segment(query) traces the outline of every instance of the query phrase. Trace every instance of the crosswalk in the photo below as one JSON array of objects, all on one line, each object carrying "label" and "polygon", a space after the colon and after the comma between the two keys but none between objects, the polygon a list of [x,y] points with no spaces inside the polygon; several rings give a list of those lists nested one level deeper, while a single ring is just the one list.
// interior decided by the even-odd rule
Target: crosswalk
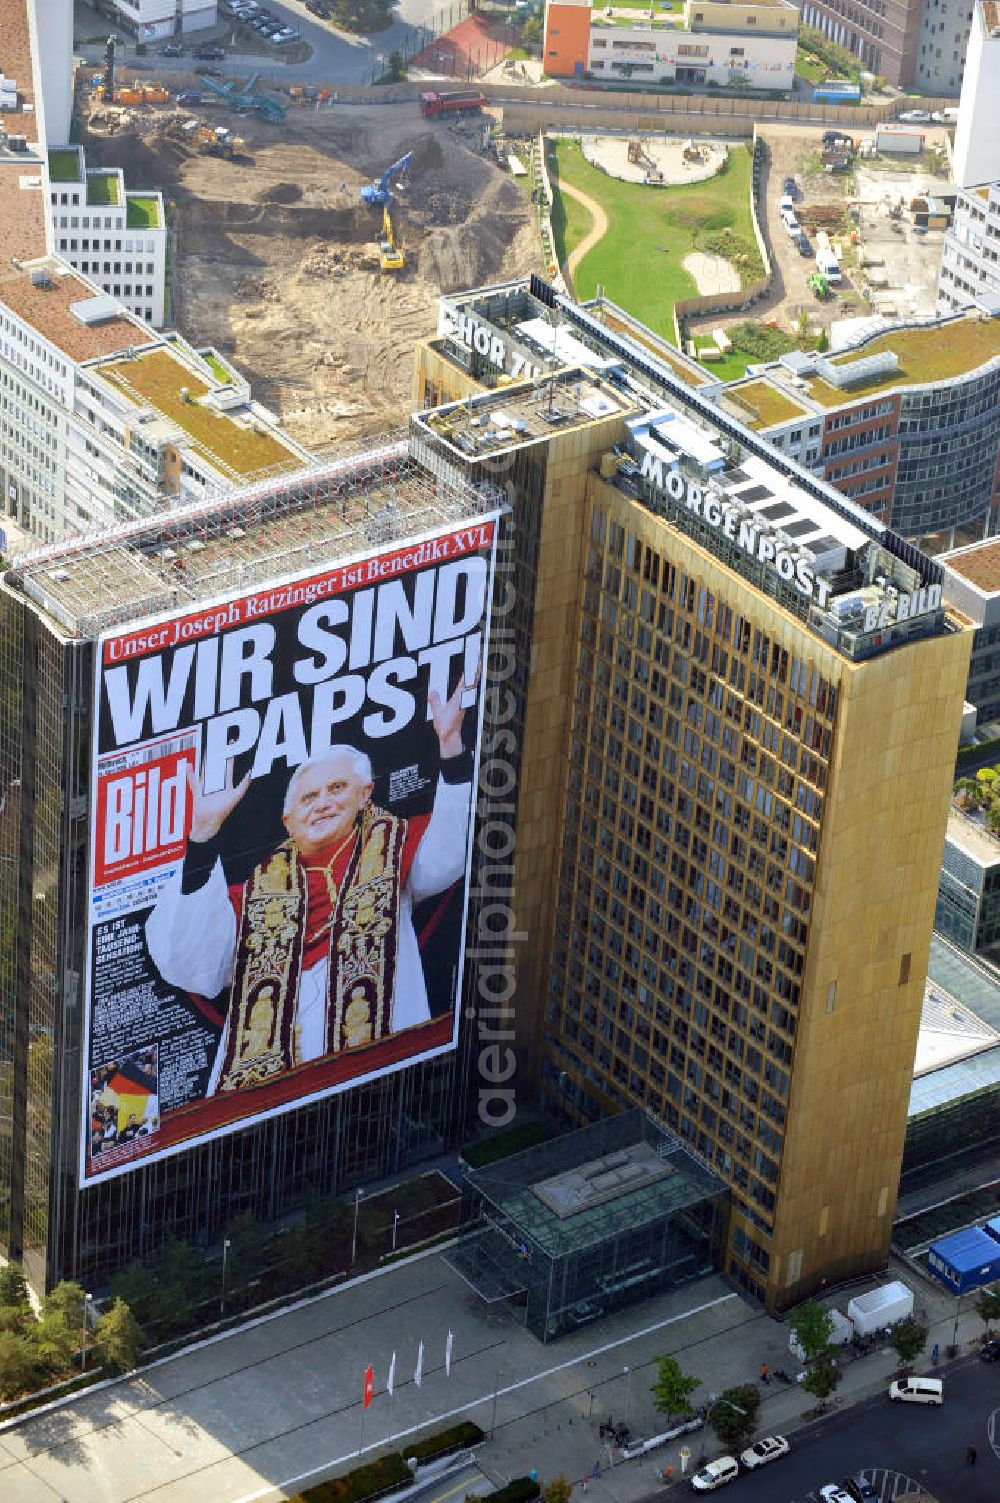
[{"label": "crosswalk", "polygon": [[[875,1491],[880,1503],[914,1503],[938,1503],[933,1495],[920,1483],[905,1474],[893,1469],[867,1468],[851,1474],[870,1482]],[[788,1503],[824,1503],[818,1488]]]}]

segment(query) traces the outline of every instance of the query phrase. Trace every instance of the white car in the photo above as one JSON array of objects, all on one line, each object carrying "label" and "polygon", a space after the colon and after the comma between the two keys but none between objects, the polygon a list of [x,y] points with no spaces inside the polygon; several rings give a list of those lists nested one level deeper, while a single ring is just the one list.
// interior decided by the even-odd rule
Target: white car
[{"label": "white car", "polygon": [[700,1492],[713,1491],[736,1479],[739,1473],[738,1464],[733,1457],[723,1456],[709,1463],[693,1475],[691,1481],[693,1489]]},{"label": "white car", "polygon": [[741,1454],[739,1460],[746,1469],[753,1469],[789,1454],[790,1450],[789,1442],[782,1436],[767,1436],[756,1442]]},{"label": "white car", "polygon": [[899,121],[907,123],[929,123],[931,119],[929,112],[919,109],[911,109],[903,112],[897,117]]},{"label": "white car", "polygon": [[819,1490],[819,1497],[826,1503],[855,1503],[849,1493],[837,1484],[832,1483],[822,1486]]}]

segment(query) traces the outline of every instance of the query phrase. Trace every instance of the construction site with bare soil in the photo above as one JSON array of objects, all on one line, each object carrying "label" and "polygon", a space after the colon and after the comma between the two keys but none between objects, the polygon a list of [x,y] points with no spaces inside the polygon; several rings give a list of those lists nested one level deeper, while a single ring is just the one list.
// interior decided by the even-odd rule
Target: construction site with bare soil
[{"label": "construction site with bare soil", "polygon": [[[299,441],[316,448],[395,427],[410,413],[413,346],[436,329],[436,299],[439,293],[529,273],[538,267],[540,251],[527,195],[498,164],[490,147],[488,116],[460,122],[422,121],[413,102],[397,105],[295,110],[279,125],[254,116],[237,120],[228,108],[197,112],[205,130],[189,125],[192,111],[150,109],[132,112],[112,135],[99,114],[84,136],[88,166],[122,166],[129,186],[160,189],[171,206],[172,303],[168,322],[198,347],[215,346],[247,376],[257,397]],[[407,169],[391,185],[392,228],[406,261],[401,271],[381,270],[378,242],[383,226],[383,209],[361,202],[360,189],[410,153]],[[199,145],[217,124],[238,130],[235,155],[215,155]]]}]

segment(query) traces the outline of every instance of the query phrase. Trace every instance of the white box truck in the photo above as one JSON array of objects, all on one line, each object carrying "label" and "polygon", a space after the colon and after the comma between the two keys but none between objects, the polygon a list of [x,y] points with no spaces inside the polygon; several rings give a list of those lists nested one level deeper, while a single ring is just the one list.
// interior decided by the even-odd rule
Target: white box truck
[{"label": "white box truck", "polygon": [[831,285],[838,285],[842,280],[842,275],[838,259],[826,232],[819,231],[816,238],[817,249],[816,254],[816,262],[818,270],[825,276]]},{"label": "white box truck", "polygon": [[912,1291],[900,1281],[893,1281],[865,1294],[852,1298],[848,1304],[847,1315],[853,1321],[855,1333],[862,1337],[871,1335],[911,1316],[915,1301]]}]

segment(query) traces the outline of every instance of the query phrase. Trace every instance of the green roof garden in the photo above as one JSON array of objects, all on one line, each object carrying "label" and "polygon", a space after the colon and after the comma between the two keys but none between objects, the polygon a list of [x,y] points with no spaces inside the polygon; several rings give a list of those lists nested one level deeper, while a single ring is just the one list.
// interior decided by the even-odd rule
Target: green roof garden
[{"label": "green roof garden", "polygon": [[902,328],[878,336],[856,349],[831,358],[831,363],[841,367],[870,356],[890,351],[898,357],[897,370],[840,389],[819,378],[808,380],[808,394],[825,407],[839,406],[876,392],[903,386],[928,384],[969,374],[1000,354],[1000,319],[983,319],[972,315],[943,325],[938,323],[917,328]]},{"label": "green roof garden", "polygon": [[48,165],[50,183],[76,183],[80,181],[80,161],[78,151],[72,148],[62,148],[48,151]]},{"label": "green roof garden", "polygon": [[160,204],[157,197],[137,194],[126,194],[126,228],[134,229],[161,228]]},{"label": "green roof garden", "polygon": [[88,172],[87,177],[87,206],[115,206],[120,203],[117,172]]},{"label": "green roof garden", "polygon": [[100,374],[139,403],[149,404],[187,433],[210,459],[217,461],[235,475],[243,477],[299,463],[296,454],[269,431],[262,431],[208,405],[203,401],[210,389],[209,385],[171,351],[162,347],[132,359],[111,362],[100,367]]},{"label": "green roof garden", "polygon": [[747,426],[755,430],[764,428],[808,415],[808,409],[789,395],[779,390],[767,381],[757,380],[735,386],[724,393],[729,399],[748,409],[755,416],[747,418]]}]

